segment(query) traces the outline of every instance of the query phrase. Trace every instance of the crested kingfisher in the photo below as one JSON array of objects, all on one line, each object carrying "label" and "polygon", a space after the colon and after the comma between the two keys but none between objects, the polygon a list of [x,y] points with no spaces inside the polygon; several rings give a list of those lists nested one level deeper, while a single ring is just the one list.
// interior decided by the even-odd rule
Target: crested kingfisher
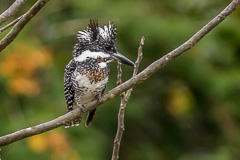
[{"label": "crested kingfisher", "polygon": [[[133,62],[118,52],[115,45],[116,40],[117,30],[113,23],[109,21],[109,25],[104,25],[102,28],[98,26],[98,22],[97,19],[90,19],[90,22],[86,30],[78,31],[75,45],[72,54],[73,57],[70,61],[66,66],[64,73],[64,92],[67,105],[68,111],[70,111],[78,107],[82,107],[86,103],[96,99],[96,100],[100,101],[103,96],[105,89],[109,79],[109,73],[110,71],[109,62],[120,62],[131,66],[135,66]],[[91,122],[96,111],[96,108],[89,112],[85,125],[89,126]],[[75,119],[65,125],[66,128],[79,125],[82,118],[78,118],[80,119]]]}]

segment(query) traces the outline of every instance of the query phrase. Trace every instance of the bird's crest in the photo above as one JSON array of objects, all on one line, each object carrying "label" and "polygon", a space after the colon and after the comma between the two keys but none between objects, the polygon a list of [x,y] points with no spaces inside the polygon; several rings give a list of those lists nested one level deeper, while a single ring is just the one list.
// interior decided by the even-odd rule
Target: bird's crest
[{"label": "bird's crest", "polygon": [[108,25],[104,25],[103,28],[99,27],[98,24],[98,20],[96,19],[90,19],[90,22],[87,28],[88,29],[86,29],[82,31],[78,31],[77,37],[77,41],[74,47],[73,56],[74,57],[75,57],[80,54],[81,54],[81,52],[87,49],[88,49],[89,46],[94,45],[96,46],[104,43],[107,44],[115,44],[117,32],[116,26],[115,28],[110,20]]},{"label": "bird's crest", "polygon": [[108,26],[106,25],[102,28],[98,26],[98,20],[96,19],[90,19],[90,22],[86,30],[82,31],[78,31],[77,38],[78,41],[81,42],[87,41],[92,42],[97,41],[95,40],[100,40],[101,38],[105,40],[111,40],[109,39],[115,40],[116,38],[117,32],[116,27],[114,27],[112,22],[110,20]]},{"label": "bird's crest", "polygon": [[88,27],[89,27],[88,30],[89,31],[91,31],[92,40],[95,41],[98,37],[99,33],[98,20],[97,19],[93,20],[95,19],[90,19],[90,23]]}]

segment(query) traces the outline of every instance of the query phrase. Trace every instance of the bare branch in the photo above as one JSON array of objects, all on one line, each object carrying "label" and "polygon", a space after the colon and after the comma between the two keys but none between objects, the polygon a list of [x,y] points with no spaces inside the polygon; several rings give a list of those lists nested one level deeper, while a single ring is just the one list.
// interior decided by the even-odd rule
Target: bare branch
[{"label": "bare branch", "polygon": [[[209,32],[225,19],[229,15],[240,5],[240,0],[233,0],[226,8],[207,24],[194,35],[187,41],[177,48],[167,54],[150,65],[141,72],[135,76],[118,86],[106,93],[100,103],[97,100],[90,102],[85,105],[87,111],[94,109],[98,105],[103,103],[115,97],[125,91],[133,87],[134,85],[139,84],[150,77],[150,76],[163,67],[175,58],[191,48],[198,42]],[[76,109],[72,111],[51,121],[36,126],[30,127],[34,129],[26,128],[10,134],[0,137],[0,146],[7,145],[14,142],[34,135],[45,132],[58,127],[73,119],[77,118],[83,114],[80,109]]]},{"label": "bare branch", "polygon": [[122,83],[122,78],[121,80],[122,74],[121,64],[122,63],[118,62],[117,71],[118,69],[117,81],[117,85],[123,84]]},{"label": "bare branch", "polygon": [[4,146],[11,143],[28,137],[34,135],[42,133],[53,129],[63,125],[68,122],[75,119],[74,117],[78,117],[83,114],[79,107],[73,111],[75,112],[69,112],[53,120],[34,126],[23,129],[20,130],[13,133],[9,134],[5,136],[0,137],[0,146]]},{"label": "bare branch", "polygon": [[19,9],[25,2],[27,0],[16,0],[9,8],[0,15],[0,25],[1,25],[8,20],[11,16],[15,15],[15,14]]},{"label": "bare branch", "polygon": [[10,31],[0,42],[0,52],[5,48],[16,38],[19,33],[25,26],[38,12],[49,0],[38,0],[24,15],[18,22]]},{"label": "bare branch", "polygon": [[[112,160],[115,160],[119,158],[119,154],[120,144],[122,136],[124,129],[124,117],[125,107],[123,103],[125,95],[125,93],[124,91],[121,95],[121,99],[119,111],[118,116],[118,126],[116,136],[114,140],[114,143],[112,156]],[[117,85],[120,85],[122,82],[122,78],[121,80],[122,74],[121,63],[118,63],[117,70],[118,70],[117,81]]]},{"label": "bare branch", "polygon": [[139,68],[140,63],[143,57],[142,53],[142,49],[144,44],[145,37],[143,36],[141,39],[139,48],[138,49],[138,57],[135,63],[135,68],[133,74],[133,76],[136,76]]},{"label": "bare branch", "polygon": [[126,105],[125,97],[125,93],[122,93],[121,97],[120,108],[119,106],[118,121],[118,126],[116,136],[114,140],[114,143],[112,156],[112,160],[116,160],[119,159],[119,155],[120,145],[123,133],[125,129],[124,126],[124,116]]},{"label": "bare branch", "polygon": [[5,26],[0,29],[0,33],[4,32],[3,31],[16,24],[24,15],[23,15],[19,17]]},{"label": "bare branch", "polygon": [[[132,88],[125,93],[124,91],[121,95],[121,101],[118,116],[118,127],[116,135],[114,142],[112,157],[112,160],[116,160],[119,159],[119,155],[120,145],[123,133],[125,129],[124,124],[124,115],[127,102],[131,95],[132,89]],[[140,45],[138,51],[138,57],[135,63],[135,67],[133,73],[133,75],[134,77],[137,73],[140,63],[142,59],[142,46],[143,48],[145,38],[143,37],[142,36],[140,43]],[[118,79],[117,84],[121,85],[121,76],[122,74],[121,65],[122,64],[118,63]]]}]

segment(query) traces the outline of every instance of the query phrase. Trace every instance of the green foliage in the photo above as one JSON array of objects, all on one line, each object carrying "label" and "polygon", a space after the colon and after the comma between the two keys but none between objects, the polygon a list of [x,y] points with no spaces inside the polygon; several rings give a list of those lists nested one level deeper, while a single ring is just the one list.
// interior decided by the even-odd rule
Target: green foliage
[{"label": "green foliage", "polygon": [[[100,1],[94,0],[83,1],[70,0],[66,1],[50,1],[30,23],[11,45],[0,55],[0,99],[1,103],[0,120],[0,135],[4,135],[13,131],[50,120],[67,112],[63,91],[63,73],[65,66],[71,58],[71,53],[77,31],[85,29],[88,23],[89,18],[98,18],[101,25],[107,24],[108,20],[112,20],[118,28],[117,45],[119,51],[133,60],[136,59],[140,38],[143,34],[146,38],[143,50],[144,57],[140,69],[144,69],[148,65],[184,42],[223,9],[229,3],[223,0],[200,1],[196,0],[160,1],[154,0],[144,1],[128,0],[116,1],[104,0]],[[148,159],[181,160],[195,159],[200,160],[225,160],[240,159],[239,149],[240,145],[240,108],[240,53],[240,13],[238,9],[220,25],[204,38],[192,49],[176,59],[143,83],[135,87],[126,109],[125,120],[125,130],[120,151],[120,159],[128,160],[133,159],[144,160]],[[0,153],[3,160],[20,159],[83,160],[110,159],[117,126],[117,116],[120,98],[117,98],[100,106],[91,126],[87,128],[82,124],[78,127],[67,129],[62,128],[3,147]],[[112,64],[110,81],[107,90],[116,86],[116,64]],[[127,80],[131,76],[132,68],[123,65],[123,79]],[[24,8],[19,11],[19,15],[28,9],[33,2],[27,2]],[[1,11],[9,5],[5,1],[1,7]]]}]

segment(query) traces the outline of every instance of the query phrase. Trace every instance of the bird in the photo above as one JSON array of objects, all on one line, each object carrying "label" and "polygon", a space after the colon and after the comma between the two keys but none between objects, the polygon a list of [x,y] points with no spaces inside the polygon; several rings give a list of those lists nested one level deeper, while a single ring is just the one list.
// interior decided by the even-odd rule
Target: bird
[{"label": "bird", "polygon": [[[101,101],[109,79],[110,68],[109,65],[110,62],[120,62],[127,65],[132,66],[136,65],[129,59],[117,51],[116,45],[116,41],[117,29],[113,24],[113,22],[109,21],[109,24],[102,27],[98,26],[98,19],[90,19],[88,27],[82,31],[78,31],[76,38],[76,42],[73,49],[72,54],[72,58],[66,66],[64,72],[64,91],[67,107],[69,112],[79,107],[83,109],[84,104],[93,100]],[[89,112],[84,126],[89,126],[92,121],[96,111],[96,108]],[[65,128],[76,126],[80,125],[82,119],[81,117],[65,124]]]}]

